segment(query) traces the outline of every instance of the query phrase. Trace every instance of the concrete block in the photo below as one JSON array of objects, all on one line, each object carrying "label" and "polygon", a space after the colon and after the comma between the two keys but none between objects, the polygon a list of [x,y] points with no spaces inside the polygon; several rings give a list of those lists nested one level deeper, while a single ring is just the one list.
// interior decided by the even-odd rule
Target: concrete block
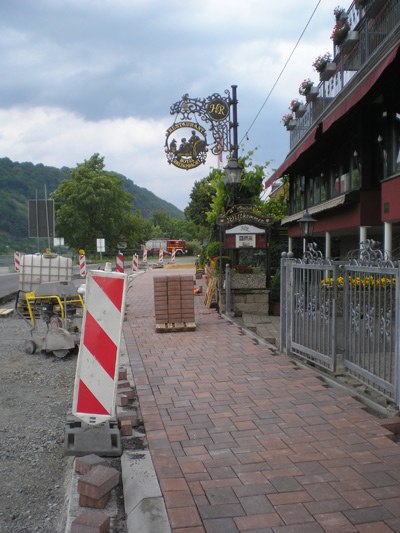
[{"label": "concrete block", "polygon": [[116,457],[121,455],[122,450],[120,434],[117,419],[111,419],[95,426],[87,424],[75,417],[71,416],[67,420],[65,425],[64,444],[64,455],[79,456],[84,456],[93,453],[102,456],[111,456]]},{"label": "concrete block", "polygon": [[98,512],[84,511],[76,517],[73,521],[71,525],[70,533],[108,533],[110,530],[110,518],[107,514]]},{"label": "concrete block", "polygon": [[117,383],[117,389],[119,389],[127,387],[131,387],[131,385],[128,380],[119,380]]},{"label": "concrete block", "polygon": [[89,454],[75,459],[75,472],[81,474],[85,474],[89,472],[92,468],[98,465],[106,465],[107,461],[99,456],[95,454]]},{"label": "concrete block", "polygon": [[78,485],[77,489],[79,494],[95,499],[100,499],[111,491],[119,482],[120,475],[119,471],[114,468],[103,466],[105,465],[98,465],[92,469],[78,480]]}]

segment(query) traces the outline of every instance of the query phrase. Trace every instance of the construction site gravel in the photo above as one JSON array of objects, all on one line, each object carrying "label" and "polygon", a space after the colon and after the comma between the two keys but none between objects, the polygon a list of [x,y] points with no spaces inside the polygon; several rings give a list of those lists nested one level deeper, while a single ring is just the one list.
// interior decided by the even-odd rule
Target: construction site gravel
[{"label": "construction site gravel", "polygon": [[[0,532],[5,533],[57,533],[65,530],[68,501],[68,486],[74,458],[63,454],[65,421],[71,410],[77,355],[73,353],[60,360],[53,355],[40,352],[30,355],[24,352],[24,345],[30,338],[30,325],[15,313],[0,319],[0,512]],[[124,527],[114,527],[112,531],[125,531]],[[0,307],[12,308],[13,302]],[[123,498],[122,491],[117,498]]]}]

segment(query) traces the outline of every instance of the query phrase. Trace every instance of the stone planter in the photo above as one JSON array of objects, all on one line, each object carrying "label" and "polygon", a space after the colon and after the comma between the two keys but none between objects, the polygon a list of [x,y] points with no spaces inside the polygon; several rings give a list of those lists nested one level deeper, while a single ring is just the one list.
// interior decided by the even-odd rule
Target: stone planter
[{"label": "stone planter", "polygon": [[319,90],[318,87],[311,87],[308,93],[307,92],[305,96],[307,102],[312,102],[316,100],[319,94]]},{"label": "stone planter", "polygon": [[263,274],[236,274],[231,276],[231,289],[266,289],[266,276]]},{"label": "stone planter", "polygon": [[327,81],[335,74],[336,70],[337,67],[335,62],[328,62],[324,70],[320,73],[320,81]]}]

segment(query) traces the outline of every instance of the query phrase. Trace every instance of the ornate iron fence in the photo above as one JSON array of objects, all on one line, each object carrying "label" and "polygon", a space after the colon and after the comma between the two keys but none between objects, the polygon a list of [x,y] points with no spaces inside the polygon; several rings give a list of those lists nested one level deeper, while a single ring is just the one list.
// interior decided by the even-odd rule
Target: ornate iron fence
[{"label": "ornate iron fence", "polygon": [[385,259],[382,252],[376,249],[372,240],[364,243],[358,256],[343,262],[324,260],[314,245],[310,245],[303,258],[283,257],[281,264],[281,350],[316,365],[330,372],[344,372],[399,405],[400,401],[398,373],[399,367],[399,347],[400,305],[399,294],[400,272],[398,265]]}]

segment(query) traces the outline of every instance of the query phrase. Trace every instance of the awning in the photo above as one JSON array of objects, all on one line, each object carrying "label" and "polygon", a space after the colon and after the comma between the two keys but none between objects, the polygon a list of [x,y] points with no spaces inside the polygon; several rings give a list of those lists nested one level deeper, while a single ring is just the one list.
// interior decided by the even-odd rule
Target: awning
[{"label": "awning", "polygon": [[[322,131],[325,132],[339,119],[343,116],[367,94],[380,77],[384,71],[395,59],[399,49],[400,45],[396,44],[392,50],[388,54],[369,74],[362,78],[348,96],[330,113],[323,119],[323,127]],[[283,175],[286,170],[297,160],[299,156],[313,144],[315,140],[315,129],[306,136],[300,146],[287,156],[285,160],[269,179],[265,182],[265,188],[267,188]]]},{"label": "awning", "polygon": [[[346,195],[344,193],[343,195],[333,198],[321,204],[308,208],[309,215],[317,214],[316,213],[328,210],[344,204],[346,199]],[[304,215],[304,210],[301,211],[286,217],[281,220],[281,226],[298,220]]]}]

